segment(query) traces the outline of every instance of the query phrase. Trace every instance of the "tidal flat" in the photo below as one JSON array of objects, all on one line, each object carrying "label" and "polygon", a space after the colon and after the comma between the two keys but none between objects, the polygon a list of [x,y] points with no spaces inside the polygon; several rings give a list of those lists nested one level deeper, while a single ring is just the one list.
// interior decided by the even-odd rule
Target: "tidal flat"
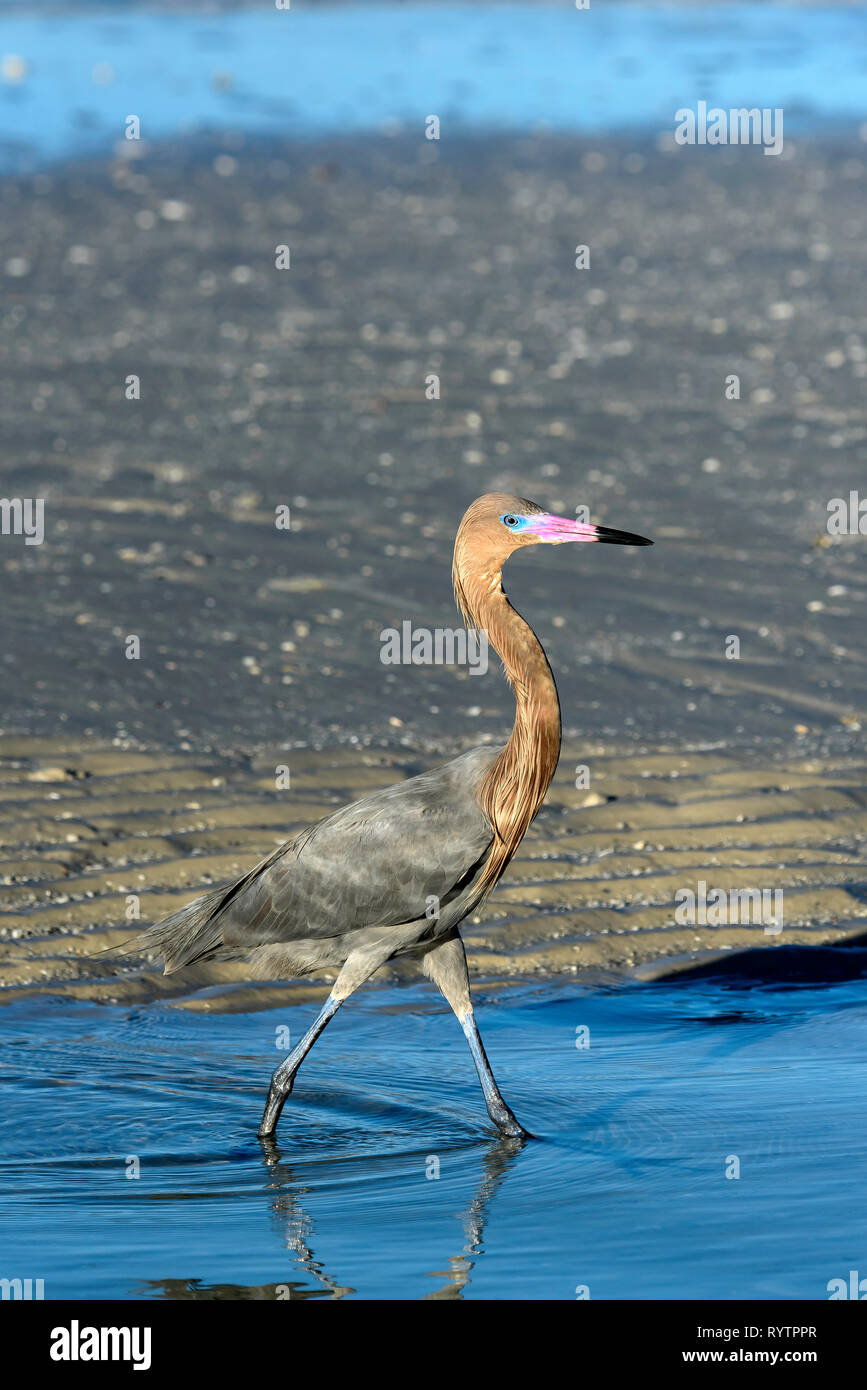
[{"label": "tidal flat", "polygon": [[[567,747],[545,805],[495,894],[463,927],[472,973],[489,985],[542,976],[642,977],[746,951],[779,953],[783,975],[793,948],[857,942],[867,932],[867,895],[862,848],[867,824],[863,763],[792,758],[767,765],[729,751],[637,753],[593,748],[594,791],[576,787],[572,773],[589,746]],[[238,877],[292,834],[372,789],[398,781],[426,765],[422,757],[348,749],[292,752],[290,785],[278,790],[267,758],[129,751],[26,738],[0,742],[0,870],[4,907],[0,923],[0,1002],[45,992],[71,1000],[126,1004],[168,999],[196,1012],[268,1008],[291,998],[315,998],[332,974],[289,984],[249,982],[243,963],[205,963],[165,977],[158,962],[103,951],[127,945],[144,924],[167,914],[196,894]],[[785,906],[779,928],[753,913],[716,925],[699,917],[684,925],[677,906],[686,891],[700,896],[702,883],[723,893],[771,884]],[[377,977],[417,980],[417,966],[400,963]]]},{"label": "tidal flat", "polygon": [[[7,810],[2,931],[5,982],[15,990],[49,981],[102,998],[138,988],[192,992],[196,977],[146,986],[82,953],[130,934],[124,898],[137,892],[143,921],[178,904],[188,892],[235,875],[328,808],[509,731],[510,693],[494,668],[383,663],[383,631],[455,627],[448,566],[456,519],[475,493],[501,487],[656,538],[653,551],[524,552],[505,572],[511,599],[538,629],[558,679],[567,742],[547,806],[480,923],[467,924],[474,967],[493,974],[647,966],[654,959],[782,942],[751,926],[679,929],[671,916],[677,888],[757,886],[786,892],[786,932],[828,941],[857,931],[864,915],[864,537],[828,535],[828,500],[848,494],[864,458],[864,353],[852,305],[863,268],[861,160],[838,142],[801,142],[795,160],[765,161],[758,151],[662,152],[645,139],[494,135],[437,146],[404,137],[300,142],[250,140],[235,133],[214,146],[167,145],[138,159],[91,160],[0,183],[10,243],[28,247],[29,272],[11,277],[0,337],[9,494],[45,496],[45,543],[4,537],[3,792]],[[295,247],[291,273],[277,272],[267,249],[281,228]],[[595,246],[592,277],[573,268],[575,231]],[[139,399],[125,399],[128,374],[139,378]],[[425,398],[431,372],[441,397]]]},{"label": "tidal flat", "polygon": [[[467,88],[447,76],[456,36],[487,21],[456,7],[431,67],[446,103],[438,142],[410,119],[357,129],[364,102],[413,104],[414,91],[396,80],[349,92],[341,78],[391,60],[389,14],[353,14],[347,62],[300,103],[249,86],[256,50],[208,15],[209,33],[167,48],[152,16],[141,20],[175,78],[135,92],[154,117],[137,146],[103,139],[125,100],[123,50],[158,71],[126,27],[94,19],[47,119],[51,65],[76,19],[44,28],[46,61],[2,88],[0,382],[5,497],[44,501],[42,544],[3,534],[0,669],[0,1152],[3,1276],[44,1279],[46,1298],[827,1298],[835,1281],[866,1265],[863,1218],[867,828],[863,533],[827,525],[866,478],[865,139],[844,115],[857,65],[850,16],[798,14],[757,46],[769,77],[828,105],[797,107],[779,158],[751,148],[682,148],[640,111],[696,62],[717,86],[752,52],[745,9],[722,45],[699,14],[635,15],[620,5],[594,31],[607,66],[586,49],[581,116],[597,128],[568,129],[577,82],[508,83],[509,62],[525,63],[527,14],[511,6]],[[383,632],[455,628],[449,569],[455,527],[470,500],[499,489],[655,539],[653,550],[583,547],[520,554],[505,572],[507,592],[543,640],[560,687],[565,749],[546,803],[494,896],[464,928],[481,1030],[506,1097],[539,1141],[521,1146],[492,1137],[459,1028],[410,963],[387,968],[343,1010],[307,1060],[273,1145],[253,1138],[269,1075],[307,1025],[331,981],[251,982],[239,964],[204,965],[167,977],[143,954],[115,954],[143,925],[250,867],[286,838],[346,802],[509,732],[513,701],[496,667],[383,662]],[[755,889],[783,893],[784,923],[678,921],[680,894]],[[120,89],[92,61],[89,44],[109,44]],[[185,132],[177,122],[198,101],[212,128]],[[525,116],[542,103],[557,117],[546,129]],[[9,31],[27,52],[29,16]],[[316,40],[315,13],[296,31]]]}]

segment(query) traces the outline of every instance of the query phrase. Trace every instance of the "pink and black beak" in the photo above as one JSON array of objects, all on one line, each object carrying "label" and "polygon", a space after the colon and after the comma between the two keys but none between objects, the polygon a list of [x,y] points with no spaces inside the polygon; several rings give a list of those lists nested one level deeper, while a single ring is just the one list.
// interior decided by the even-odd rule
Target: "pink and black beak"
[{"label": "pink and black beak", "polygon": [[522,523],[520,529],[526,533],[536,535],[541,542],[556,544],[572,542],[618,544],[622,545],[645,546],[654,544],[650,539],[621,530],[579,522],[551,514],[541,513],[516,518]]}]

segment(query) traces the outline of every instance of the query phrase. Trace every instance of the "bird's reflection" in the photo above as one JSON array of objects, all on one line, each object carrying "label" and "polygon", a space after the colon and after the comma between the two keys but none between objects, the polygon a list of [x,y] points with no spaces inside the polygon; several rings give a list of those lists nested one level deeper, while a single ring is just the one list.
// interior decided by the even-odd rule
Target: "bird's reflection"
[{"label": "bird's reflection", "polygon": [[[356,1291],[333,1277],[316,1257],[313,1250],[314,1224],[303,1204],[304,1195],[313,1190],[300,1179],[298,1166],[293,1167],[272,1138],[259,1139],[273,1214],[280,1226],[287,1250],[307,1280],[289,1279],[282,1283],[253,1286],[234,1284],[205,1285],[198,1279],[168,1278],[144,1281],[139,1291],[174,1300],[293,1300],[317,1298],[339,1299]],[[460,1299],[470,1282],[472,1272],[484,1247],[483,1240],[490,1202],[515,1159],[526,1144],[527,1139],[498,1136],[489,1141],[482,1155],[482,1174],[473,1199],[460,1216],[465,1238],[459,1251],[447,1260],[447,1269],[431,1271],[429,1276],[446,1282],[423,1296],[424,1300]]]},{"label": "bird's reflection", "polygon": [[517,1155],[528,1141],[523,1137],[509,1137],[499,1136],[488,1145],[483,1157],[483,1173],[477,1192],[462,1217],[465,1239],[461,1253],[448,1259],[449,1271],[436,1271],[432,1277],[446,1278],[448,1282],[441,1287],[424,1295],[424,1300],[460,1299],[470,1281],[476,1258],[483,1251],[483,1239],[489,1204],[494,1194],[504,1180],[508,1170]]},{"label": "bird's reflection", "polygon": [[[527,1143],[527,1139],[498,1136],[488,1143],[483,1155],[482,1175],[473,1199],[460,1217],[465,1237],[460,1251],[447,1260],[448,1269],[431,1272],[431,1277],[446,1279],[442,1286],[424,1295],[424,1300],[459,1299],[470,1282],[473,1269],[483,1248],[484,1231],[490,1203],[516,1157]],[[269,1170],[269,1186],[277,1191],[271,1202],[274,1215],[285,1225],[286,1245],[303,1270],[314,1279],[331,1298],[340,1298],[355,1291],[332,1278],[315,1257],[312,1247],[314,1226],[300,1199],[306,1190],[273,1139],[263,1137],[260,1141],[264,1161]],[[285,1297],[297,1297],[294,1285],[287,1283]]]},{"label": "bird's reflection", "polygon": [[[269,1170],[269,1187],[277,1190],[271,1201],[273,1213],[285,1230],[286,1247],[304,1271],[314,1279],[331,1298],[338,1299],[356,1291],[348,1286],[343,1286],[331,1278],[314,1256],[309,1240],[313,1230],[313,1222],[301,1203],[301,1195],[309,1190],[301,1184],[273,1138],[263,1137],[259,1139],[264,1163]],[[277,1297],[293,1298],[298,1296],[292,1283],[277,1287]]]}]

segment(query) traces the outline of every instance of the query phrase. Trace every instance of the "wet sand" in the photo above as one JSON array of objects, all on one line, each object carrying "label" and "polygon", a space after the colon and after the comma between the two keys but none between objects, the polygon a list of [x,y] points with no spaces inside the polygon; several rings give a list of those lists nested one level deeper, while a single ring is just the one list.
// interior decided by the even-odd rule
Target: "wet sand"
[{"label": "wet sand", "polygon": [[[379,632],[392,625],[454,626],[449,553],[460,512],[478,492],[502,487],[657,539],[652,552],[593,547],[520,555],[506,572],[509,595],[540,632],[559,682],[567,748],[546,808],[483,915],[465,930],[474,974],[492,982],[539,972],[645,972],[716,950],[843,939],[864,929],[865,687],[863,536],[828,537],[825,505],[865,478],[867,331],[858,310],[864,273],[864,144],[801,140],[772,162],[755,150],[663,152],[652,139],[498,136],[432,144],[403,137],[256,144],[229,134],[214,144],[146,148],[139,160],[97,161],[0,183],[7,247],[28,269],[5,277],[0,341],[0,403],[6,424],[6,495],[46,498],[45,544],[3,537],[1,978],[6,998],[40,990],[97,1000],[173,999],[195,1009],[256,1008],[281,997],[281,987],[243,985],[243,967],[217,966],[166,979],[142,963],[88,955],[126,940],[125,896],[139,893],[143,924],[210,884],[230,879],[329,808],[480,742],[502,742],[512,722],[511,696],[493,666],[484,678],[453,667],[382,666]],[[785,890],[785,931],[775,939],[757,927],[677,928],[674,894],[702,879],[719,888]],[[592,274],[574,270],[575,242],[593,247]],[[291,242],[292,272],[274,271],[273,246]],[[292,790],[274,791],[274,767],[289,762]],[[141,400],[123,399],[127,374],[140,375]],[[591,767],[590,791],[574,789],[575,765]],[[742,379],[741,399],[724,399],[726,375]],[[441,400],[425,400],[427,374],[440,376]],[[273,525],[280,504],[292,507],[291,531]],[[141,659],[124,659],[128,636],[141,638]],[[740,638],[740,660],[724,655],[731,635]]]},{"label": "wet sand", "polygon": [[[867,931],[867,892],[861,848],[867,825],[864,766],[796,758],[763,767],[735,753],[664,750],[642,754],[593,748],[594,790],[575,790],[570,774],[577,752],[567,749],[543,811],[492,899],[464,928],[473,977],[492,985],[532,976],[575,974],[592,979],[642,977],[694,966],[724,953],[855,940]],[[4,906],[0,924],[0,1001],[46,992],[72,999],[127,1004],[161,998],[198,1011],[250,1010],[319,995],[329,973],[290,985],[246,982],[244,964],[213,964],[164,977],[158,966],[139,957],[92,954],[125,943],[146,923],[212,885],[239,875],[291,833],[350,799],[417,771],[418,761],[366,752],[292,753],[290,789],[275,792],[273,770],[261,760],[121,750],[57,740],[7,739],[0,746],[0,861]],[[675,893],[701,881],[724,891],[752,886],[784,891],[784,929],[768,936],[760,924],[717,927],[675,925]],[[381,972],[379,979],[416,977],[409,964]],[[138,899],[139,922],[124,919],[131,895]]]},{"label": "wet sand", "polygon": [[[655,140],[501,136],[430,143],[409,137],[257,143],[228,135],[212,146],[146,147],[140,159],[82,165],[0,183],[8,259],[27,262],[26,274],[5,274],[0,363],[7,496],[45,497],[46,543],[3,538],[4,644],[0,669],[3,732],[54,738],[60,733],[230,754],[347,744],[444,752],[505,734],[512,717],[504,683],[446,667],[384,668],[378,634],[389,625],[453,626],[448,564],[457,520],[474,495],[500,487],[655,538],[655,549],[627,554],[613,547],[523,554],[506,571],[509,594],[540,632],[560,685],[566,730],[573,738],[649,745],[741,747],[758,755],[861,756],[865,707],[863,536],[828,537],[826,505],[865,478],[867,331],[858,310],[865,271],[863,142],[795,141],[777,161],[754,149],[660,152]],[[576,243],[593,247],[590,272],[573,268]],[[275,245],[291,244],[292,270],[274,270]],[[292,507],[292,530],[275,529],[275,507]],[[123,398],[128,375],[140,376],[141,400]],[[424,398],[428,374],[440,376],[441,400]],[[740,376],[741,399],[725,400],[725,378]],[[124,659],[127,636],[141,638],[141,659]],[[740,659],[726,658],[729,637],[739,637]]]},{"label": "wet sand", "polygon": [[[335,54],[309,14],[257,14],[221,25],[205,0],[200,29],[173,12],[169,51],[152,24],[51,5],[51,23],[9,29],[30,70],[0,84],[0,168],[40,172],[0,178],[0,402],[5,496],[45,499],[45,543],[0,536],[0,1046],[3,1273],[45,1276],[46,1298],[576,1298],[821,1298],[862,1259],[867,874],[865,536],[829,536],[826,506],[867,479],[866,141],[849,20],[760,7],[713,23],[699,6],[644,14],[556,9],[563,47],[534,10],[460,10],[358,16]],[[448,570],[455,527],[466,504],[493,487],[655,538],[653,550],[570,546],[516,556],[505,587],[544,641],[561,690],[565,751],[545,805],[498,889],[464,929],[481,1031],[503,1092],[540,1144],[493,1138],[460,1027],[410,961],[381,971],[312,1050],[272,1145],[253,1139],[270,1071],[306,1028],[330,981],[249,982],[243,964],[203,966],[165,978],[157,961],[121,951],[146,923],[241,872],[329,810],[477,744],[505,739],[513,701],[497,670],[381,664],[383,628],[455,626]],[[674,147],[665,95],[695,83],[786,108],[786,149]],[[678,925],[677,896],[705,882],[710,890],[783,892],[784,927]],[[441,79],[442,139],[425,141],[421,114],[434,70]],[[120,112],[139,109],[146,138],[109,156]],[[509,132],[548,117],[633,135]],[[292,269],[274,269],[275,246],[286,244]],[[575,270],[576,245],[590,247],[590,269]]]}]

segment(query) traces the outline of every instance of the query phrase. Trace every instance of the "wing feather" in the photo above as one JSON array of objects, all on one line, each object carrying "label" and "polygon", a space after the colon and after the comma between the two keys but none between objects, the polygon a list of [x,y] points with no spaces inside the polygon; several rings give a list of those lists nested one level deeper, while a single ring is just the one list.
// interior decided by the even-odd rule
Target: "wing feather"
[{"label": "wing feather", "polygon": [[444,907],[488,854],[492,841],[492,830],[476,799],[476,788],[498,750],[476,749],[435,770],[371,795],[325,819],[266,861],[229,900],[219,916],[224,946],[246,948],[301,939],[330,938],[364,927],[396,925],[424,918],[431,898]]}]

